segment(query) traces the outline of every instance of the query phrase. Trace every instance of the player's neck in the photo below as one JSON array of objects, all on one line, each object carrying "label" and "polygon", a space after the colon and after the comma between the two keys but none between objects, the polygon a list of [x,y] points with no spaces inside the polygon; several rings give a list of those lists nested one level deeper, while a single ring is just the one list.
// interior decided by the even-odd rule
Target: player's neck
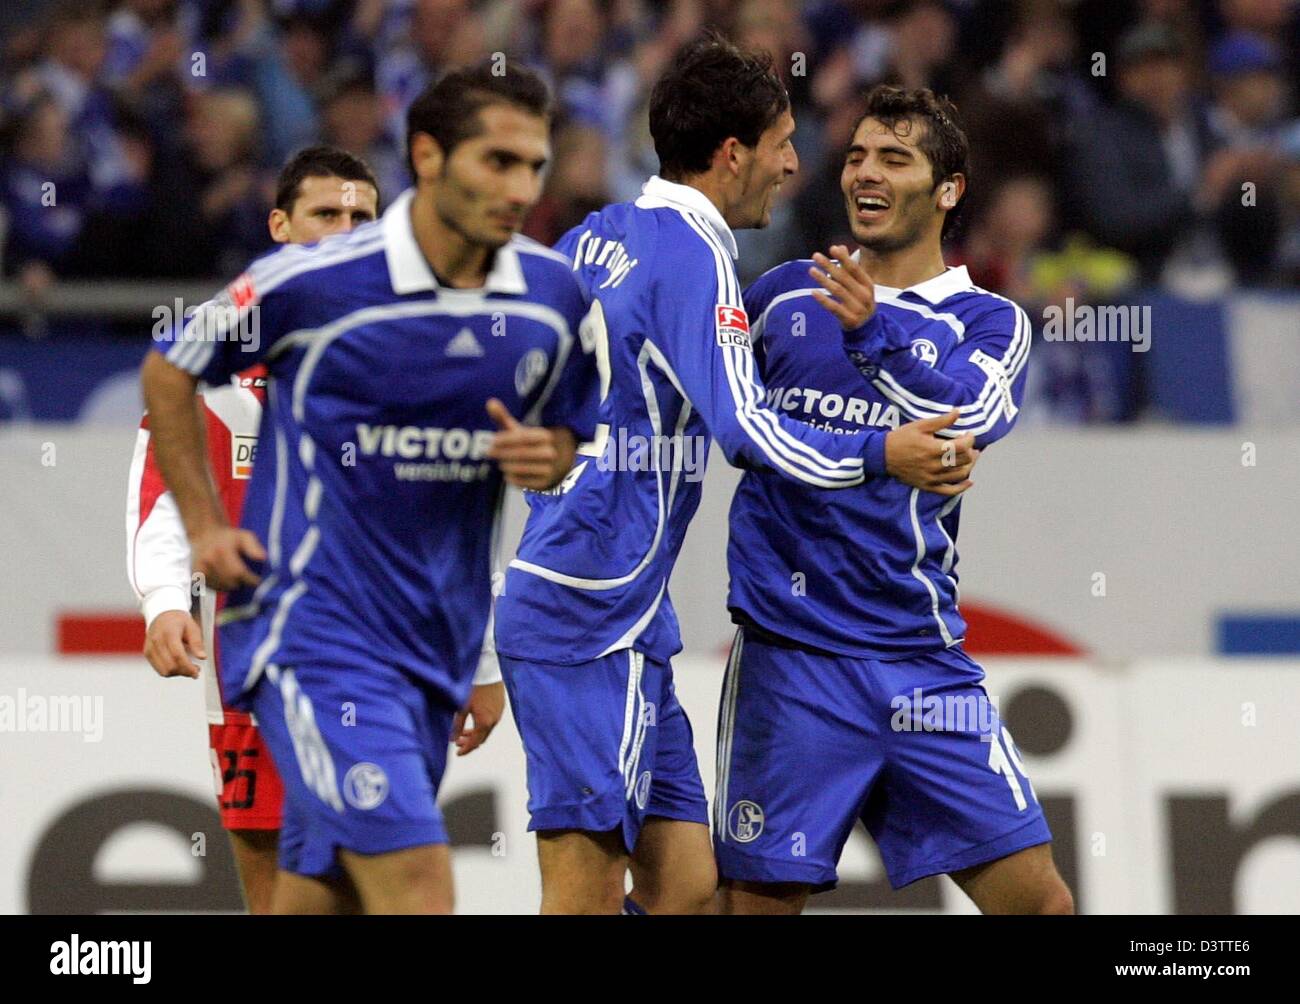
[{"label": "player's neck", "polygon": [[946,269],[940,244],[937,239],[932,242],[921,241],[911,246],[882,254],[878,254],[865,247],[861,249],[860,262],[876,284],[898,289],[905,289],[941,275]]},{"label": "player's neck", "polygon": [[491,250],[483,245],[474,243],[439,217],[427,192],[418,191],[410,206],[412,229],[418,246],[439,282],[454,288],[477,288],[483,286],[492,260]]},{"label": "player's neck", "polygon": [[729,226],[734,226],[728,215],[729,204],[726,198],[724,181],[712,172],[706,172],[700,174],[666,179],[695,189],[705,196],[714,206],[720,215]]}]

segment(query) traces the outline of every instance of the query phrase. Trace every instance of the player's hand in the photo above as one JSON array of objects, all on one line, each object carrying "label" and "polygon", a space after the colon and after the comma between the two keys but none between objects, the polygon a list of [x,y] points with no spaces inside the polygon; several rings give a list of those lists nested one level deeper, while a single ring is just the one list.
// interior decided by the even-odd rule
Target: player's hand
[{"label": "player's hand", "polygon": [[267,556],[253,531],[227,526],[215,526],[190,537],[192,569],[202,575],[207,586],[220,591],[226,591],[242,586],[255,586],[262,580],[245,564],[244,557],[263,562]]},{"label": "player's hand", "polygon": [[913,487],[947,496],[957,496],[972,486],[969,476],[981,451],[974,448],[974,436],[969,434],[953,439],[940,438],[935,434],[938,430],[951,426],[960,415],[955,408],[944,416],[914,421],[888,433],[885,446],[886,469],[889,475]]},{"label": "player's hand", "polygon": [[487,402],[487,412],[500,429],[494,436],[487,455],[497,462],[507,482],[518,487],[533,490],[547,490],[560,482],[572,467],[576,454],[576,440],[568,428],[542,428],[521,424],[499,399],[493,398]]},{"label": "player's hand", "polygon": [[[505,704],[505,690],[503,682],[473,686],[468,705],[455,716],[452,729],[452,740],[457,748],[457,756],[464,756],[479,747],[488,737],[503,715]],[[466,729],[467,719],[473,724]]]},{"label": "player's hand", "polygon": [[146,658],[156,673],[165,678],[176,676],[195,678],[199,677],[199,669],[192,661],[206,659],[200,625],[187,611],[171,610],[158,614],[149,625],[143,651]]},{"label": "player's hand", "polygon": [[854,260],[846,246],[836,245],[830,248],[830,257],[817,252],[812,257],[817,266],[809,269],[809,274],[823,289],[813,292],[813,298],[836,317],[845,331],[851,331],[864,325],[875,313],[874,282],[861,264]]}]

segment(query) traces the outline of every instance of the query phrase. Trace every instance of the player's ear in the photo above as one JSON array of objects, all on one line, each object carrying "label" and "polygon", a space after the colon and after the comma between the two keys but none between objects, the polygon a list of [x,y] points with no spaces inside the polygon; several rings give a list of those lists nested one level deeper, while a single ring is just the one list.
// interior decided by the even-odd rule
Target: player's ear
[{"label": "player's ear", "polygon": [[964,193],[965,185],[964,174],[955,174],[940,184],[938,204],[939,208],[946,211],[954,209]]},{"label": "player's ear", "polygon": [[716,152],[714,161],[715,165],[722,164],[732,176],[739,176],[744,175],[751,151],[736,137],[732,136],[725,139],[719,146]]},{"label": "player's ear", "polygon": [[432,136],[426,133],[415,133],[411,139],[410,153],[417,181],[430,180],[437,177],[442,171],[445,157],[442,148]]},{"label": "player's ear", "polygon": [[277,243],[291,243],[291,231],[289,215],[283,210],[279,208],[274,208],[270,212],[268,220],[268,227],[272,240]]}]

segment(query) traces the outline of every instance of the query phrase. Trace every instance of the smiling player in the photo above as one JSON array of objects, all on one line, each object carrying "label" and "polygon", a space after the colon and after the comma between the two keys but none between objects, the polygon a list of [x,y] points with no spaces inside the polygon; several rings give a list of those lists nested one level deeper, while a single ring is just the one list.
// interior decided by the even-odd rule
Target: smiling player
[{"label": "smiling player", "polygon": [[[503,675],[528,759],[530,829],[538,831],[543,913],[696,912],[710,906],[716,885],[703,792],[688,717],[675,696],[670,662],[682,646],[667,584],[702,490],[697,477],[683,478],[682,454],[619,470],[598,443],[556,494],[530,498],[531,514],[495,612]],[[957,442],[952,466],[942,463],[950,444],[930,434],[940,421],[844,436],[819,431],[767,408],[749,343],[749,324],[732,263],[737,251],[732,229],[767,226],[776,190],[797,167],[788,97],[769,60],[747,54],[714,37],[687,48],[652,90],[649,121],[661,167],[638,199],[596,212],[559,241],[593,307],[588,329],[601,369],[603,435],[696,444],[699,458],[715,438],[731,464],[765,470],[793,485],[859,492],[864,481],[892,474],[946,493],[962,492],[972,461],[968,439]],[[624,879],[630,866],[634,892],[624,901]]]},{"label": "smiling player", "polygon": [[[956,541],[961,501],[891,478],[874,478],[854,492],[818,492],[756,470],[743,477],[731,508],[729,606],[739,627],[730,657],[720,715],[714,834],[724,913],[799,913],[812,892],[834,887],[839,856],[853,826],[861,818],[879,847],[890,882],[896,888],[928,875],[948,873],[985,913],[1068,913],[1072,897],[1053,865],[1048,828],[1016,748],[982,688],[983,670],[961,650],[966,625],[957,607]],[[980,449],[1008,434],[1019,411],[1030,339],[1030,321],[1016,304],[972,285],[965,268],[945,268],[940,240],[965,192],[967,145],[952,105],[928,90],[872,89],[844,161],[841,185],[858,255],[843,247],[771,269],[746,291],[758,368],[782,412],[841,434],[958,414],[939,435],[972,437]],[[912,718],[913,694],[939,698],[934,717]]]}]

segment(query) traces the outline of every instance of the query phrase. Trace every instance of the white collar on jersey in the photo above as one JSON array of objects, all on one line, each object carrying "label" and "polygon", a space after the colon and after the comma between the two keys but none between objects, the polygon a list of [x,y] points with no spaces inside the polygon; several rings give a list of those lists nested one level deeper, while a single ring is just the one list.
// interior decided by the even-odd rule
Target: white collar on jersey
[{"label": "white collar on jersey", "polygon": [[[439,289],[439,284],[415,238],[410,217],[410,206],[415,193],[413,187],[400,194],[383,215],[385,253],[393,291],[399,294],[433,291]],[[516,249],[508,243],[495,252],[493,266],[480,290],[455,290],[455,292],[495,292],[521,295],[528,291]]]},{"label": "white collar on jersey", "polygon": [[664,206],[691,211],[701,216],[717,234],[734,259],[738,257],[738,250],[733,233],[712,201],[701,191],[690,186],[668,181],[658,176],[653,176],[643,184],[642,195],[634,204],[639,208],[659,208]]},{"label": "white collar on jersey", "polygon": [[[894,299],[904,292],[916,294],[936,306],[949,297],[971,287],[972,283],[966,266],[948,267],[937,276],[904,289],[875,284],[875,293],[877,300]],[[859,260],[861,250],[853,252],[852,256],[855,261]]]}]

